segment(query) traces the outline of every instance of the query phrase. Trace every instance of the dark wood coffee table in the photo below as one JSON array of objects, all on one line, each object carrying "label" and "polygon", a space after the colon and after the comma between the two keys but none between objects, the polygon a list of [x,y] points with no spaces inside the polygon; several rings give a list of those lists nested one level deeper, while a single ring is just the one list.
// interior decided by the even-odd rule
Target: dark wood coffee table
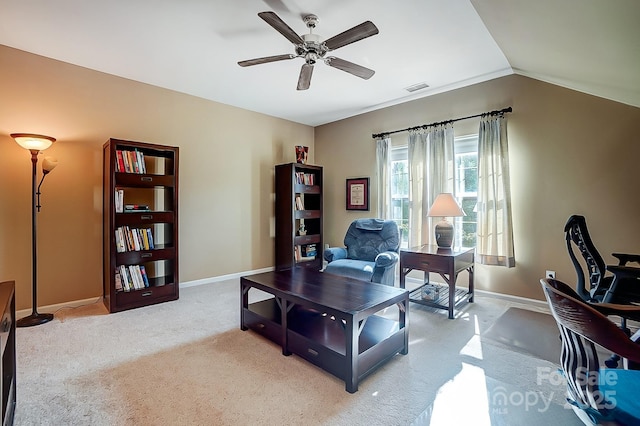
[{"label": "dark wood coffee table", "polygon": [[[302,268],[295,268],[290,270],[264,273],[241,277],[241,330],[251,329],[282,346],[283,355],[295,354],[318,366],[346,382],[346,391],[353,393],[357,391],[359,381],[398,353],[408,354],[408,338],[407,317],[409,305],[409,291],[380,284],[370,283]],[[274,296],[261,301],[249,304],[249,292],[253,287]],[[384,309],[398,305],[398,320],[375,314]]]}]

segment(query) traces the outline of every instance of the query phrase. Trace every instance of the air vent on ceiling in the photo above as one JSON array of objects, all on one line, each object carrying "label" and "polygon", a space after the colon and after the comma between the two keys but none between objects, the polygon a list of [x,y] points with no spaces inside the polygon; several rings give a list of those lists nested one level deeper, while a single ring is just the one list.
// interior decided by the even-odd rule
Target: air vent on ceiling
[{"label": "air vent on ceiling", "polygon": [[411,86],[404,88],[409,92],[413,92],[429,87],[429,85],[424,82],[420,83],[418,83]]}]

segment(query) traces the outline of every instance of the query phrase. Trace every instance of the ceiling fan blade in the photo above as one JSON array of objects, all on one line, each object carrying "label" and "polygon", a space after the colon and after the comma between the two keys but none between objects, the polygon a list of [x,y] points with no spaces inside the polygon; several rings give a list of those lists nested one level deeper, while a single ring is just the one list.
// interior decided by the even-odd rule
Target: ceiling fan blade
[{"label": "ceiling fan blade", "polygon": [[310,87],[310,83],[313,71],[313,65],[305,63],[303,64],[301,69],[297,86],[297,90],[306,90]]},{"label": "ceiling fan blade", "polygon": [[288,26],[278,15],[273,12],[267,11],[269,12],[261,12],[257,15],[279,32],[290,41],[294,44],[302,44],[304,43],[303,39]]},{"label": "ceiling fan blade", "polygon": [[280,55],[258,58],[248,60],[240,61],[237,64],[243,67],[261,64],[278,61],[292,59],[296,56],[292,54],[284,54]]},{"label": "ceiling fan blade", "polygon": [[334,50],[344,46],[377,34],[379,33],[378,29],[371,21],[367,21],[326,40],[324,43],[329,50]]},{"label": "ceiling fan blade", "polygon": [[372,77],[375,73],[375,71],[365,67],[356,64],[342,59],[334,57],[328,57],[324,60],[326,64],[333,67],[347,72],[364,79],[368,79]]}]

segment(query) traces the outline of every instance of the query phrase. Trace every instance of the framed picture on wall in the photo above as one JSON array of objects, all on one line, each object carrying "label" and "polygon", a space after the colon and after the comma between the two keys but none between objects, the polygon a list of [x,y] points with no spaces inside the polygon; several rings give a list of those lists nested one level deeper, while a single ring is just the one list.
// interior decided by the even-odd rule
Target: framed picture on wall
[{"label": "framed picture on wall", "polygon": [[354,210],[369,211],[369,178],[365,177],[361,178],[346,179],[346,210]]}]

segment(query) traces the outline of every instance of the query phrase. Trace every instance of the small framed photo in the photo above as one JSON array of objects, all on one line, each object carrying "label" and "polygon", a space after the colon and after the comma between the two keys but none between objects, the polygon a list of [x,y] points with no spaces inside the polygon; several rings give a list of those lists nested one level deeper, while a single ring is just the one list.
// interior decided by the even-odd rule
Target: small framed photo
[{"label": "small framed photo", "polygon": [[346,210],[354,210],[369,211],[369,177],[361,178],[346,179]]}]

